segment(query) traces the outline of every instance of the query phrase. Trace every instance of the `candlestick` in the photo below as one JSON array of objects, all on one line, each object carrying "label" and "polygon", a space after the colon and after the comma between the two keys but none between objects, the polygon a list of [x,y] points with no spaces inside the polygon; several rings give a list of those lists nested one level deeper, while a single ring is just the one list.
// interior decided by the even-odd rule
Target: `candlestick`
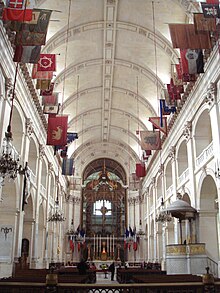
[{"label": "candlestick", "polygon": [[95,233],[94,236],[94,246],[93,251],[94,255],[93,259],[95,259],[96,251],[95,238]]},{"label": "candlestick", "polygon": [[114,258],[114,233],[113,235],[113,260]]},{"label": "candlestick", "polygon": [[109,253],[108,244],[108,234],[107,236],[106,245],[106,247],[107,257]]}]

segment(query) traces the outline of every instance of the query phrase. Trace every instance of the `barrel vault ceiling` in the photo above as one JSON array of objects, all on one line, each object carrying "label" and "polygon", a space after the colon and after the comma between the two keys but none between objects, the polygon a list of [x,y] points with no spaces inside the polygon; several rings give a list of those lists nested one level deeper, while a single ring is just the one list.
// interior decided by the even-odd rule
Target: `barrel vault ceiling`
[{"label": "barrel vault ceiling", "polygon": [[53,10],[47,36],[47,41],[42,51],[46,53],[57,53],[57,71],[54,79],[56,92],[60,92],[63,114],[68,114],[68,131],[78,132],[79,138],[72,143],[68,150],[68,156],[75,158],[76,175],[80,176],[87,165],[93,160],[104,157],[116,160],[125,168],[127,174],[134,172],[135,164],[141,156],[141,150],[136,130],[152,130],[151,124],[148,120],[149,116],[159,116],[159,105],[158,100],[161,96],[166,83],[169,83],[171,72],[171,65],[177,61],[178,51],[172,48],[169,31],[168,23],[184,23],[190,19],[190,12],[198,10],[198,3],[185,0],[162,0],[156,1],[142,0],[37,0],[37,7]]}]

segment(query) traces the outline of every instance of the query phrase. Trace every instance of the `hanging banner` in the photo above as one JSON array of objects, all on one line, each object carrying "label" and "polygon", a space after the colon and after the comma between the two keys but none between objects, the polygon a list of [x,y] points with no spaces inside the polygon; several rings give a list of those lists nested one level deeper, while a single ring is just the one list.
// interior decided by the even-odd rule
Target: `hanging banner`
[{"label": "hanging banner", "polygon": [[51,96],[53,94],[54,84],[55,83],[51,83],[49,89],[47,90],[41,90],[40,93],[41,96]]},{"label": "hanging banner", "polygon": [[35,79],[50,79],[50,81],[53,77],[53,72],[51,71],[37,71],[37,64],[34,64],[32,71],[32,78]]},{"label": "hanging banner", "polygon": [[50,95],[44,96],[42,98],[42,105],[49,105],[53,106],[58,105],[58,100],[59,96],[58,98],[59,93],[53,93],[53,95],[49,96]]},{"label": "hanging banner", "polygon": [[37,89],[45,90],[49,88],[50,86],[51,80],[47,79],[43,80],[45,79],[37,79],[36,88]]},{"label": "hanging banner", "polygon": [[73,163],[74,163],[73,159],[69,159],[65,158],[63,159],[62,168],[62,175],[66,175],[71,176],[73,175]]},{"label": "hanging banner", "polygon": [[209,32],[196,33],[195,29],[194,24],[169,24],[170,33],[173,46],[173,48],[188,49],[211,49],[212,47],[210,36]]},{"label": "hanging banner", "polygon": [[161,116],[164,115],[170,115],[171,113],[175,113],[176,111],[176,106],[170,106],[166,105],[166,101],[164,99],[160,99],[160,110]]},{"label": "hanging banner", "polygon": [[45,45],[46,41],[46,33],[39,33],[31,32],[26,30],[26,31],[23,30],[16,33],[15,43],[16,45],[31,46],[37,46]]},{"label": "hanging banner", "polygon": [[37,63],[40,57],[41,46],[16,46],[13,59],[14,62],[29,63]]},{"label": "hanging banner", "polygon": [[43,112],[45,114],[58,114],[59,110],[59,108],[60,104],[56,105],[44,105]]},{"label": "hanging banner", "polygon": [[157,150],[161,149],[161,145],[160,132],[158,131],[140,131],[141,142],[141,146],[142,150]]},{"label": "hanging banner", "polygon": [[47,140],[47,145],[51,145],[56,146],[56,145],[61,146],[65,146],[67,141],[67,128],[68,116],[64,115],[66,116],[62,116],[50,117],[49,116],[48,121]]},{"label": "hanging banner", "polygon": [[147,176],[146,175],[145,163],[144,165],[144,163],[136,163],[136,175],[138,178],[143,177]]},{"label": "hanging banner", "polygon": [[220,11],[219,4],[213,4],[205,3],[201,3],[203,14],[205,18],[220,18]]},{"label": "hanging banner", "polygon": [[165,134],[167,135],[167,117],[162,117],[162,120],[161,117],[149,117],[149,121],[153,124],[153,126],[161,131]]},{"label": "hanging banner", "polygon": [[188,74],[195,74],[204,73],[204,65],[203,54],[201,49],[196,50],[186,49],[180,49],[181,62],[182,72]]},{"label": "hanging banner", "polygon": [[37,64],[37,71],[45,71],[47,72],[52,71],[56,71],[56,55],[54,54],[40,54],[40,56],[39,60]]},{"label": "hanging banner", "polygon": [[32,11],[31,9],[27,9],[25,10],[19,9],[3,8],[2,20],[5,21],[18,21],[16,22],[30,21],[32,18]]},{"label": "hanging banner", "polygon": [[202,32],[206,31],[215,32],[216,30],[216,22],[215,18],[206,18],[203,13],[194,13],[194,24],[196,32]]}]

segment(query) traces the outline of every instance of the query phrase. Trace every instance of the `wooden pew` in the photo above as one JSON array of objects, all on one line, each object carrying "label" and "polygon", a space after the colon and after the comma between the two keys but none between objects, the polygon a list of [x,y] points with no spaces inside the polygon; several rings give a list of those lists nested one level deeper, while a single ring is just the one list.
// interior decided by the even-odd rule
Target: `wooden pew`
[{"label": "wooden pew", "polygon": [[131,282],[134,276],[139,275],[150,275],[148,274],[154,275],[152,274],[159,275],[165,275],[166,273],[166,271],[157,270],[153,270],[141,268],[132,268],[128,267],[130,268],[119,268],[117,269],[117,273],[116,277],[118,282],[121,283],[126,283]]}]

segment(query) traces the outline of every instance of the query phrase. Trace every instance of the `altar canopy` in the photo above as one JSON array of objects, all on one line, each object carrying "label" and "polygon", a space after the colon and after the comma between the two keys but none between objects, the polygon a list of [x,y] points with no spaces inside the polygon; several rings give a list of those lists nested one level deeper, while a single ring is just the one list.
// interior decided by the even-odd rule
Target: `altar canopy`
[{"label": "altar canopy", "polygon": [[88,237],[93,237],[94,234],[102,237],[106,237],[112,235],[116,237],[123,237],[126,218],[125,213],[125,201],[126,199],[125,184],[124,180],[125,176],[124,172],[121,166],[113,160],[104,159],[100,159],[93,162],[94,167],[91,172],[85,171],[83,195],[83,226],[84,226]]}]

